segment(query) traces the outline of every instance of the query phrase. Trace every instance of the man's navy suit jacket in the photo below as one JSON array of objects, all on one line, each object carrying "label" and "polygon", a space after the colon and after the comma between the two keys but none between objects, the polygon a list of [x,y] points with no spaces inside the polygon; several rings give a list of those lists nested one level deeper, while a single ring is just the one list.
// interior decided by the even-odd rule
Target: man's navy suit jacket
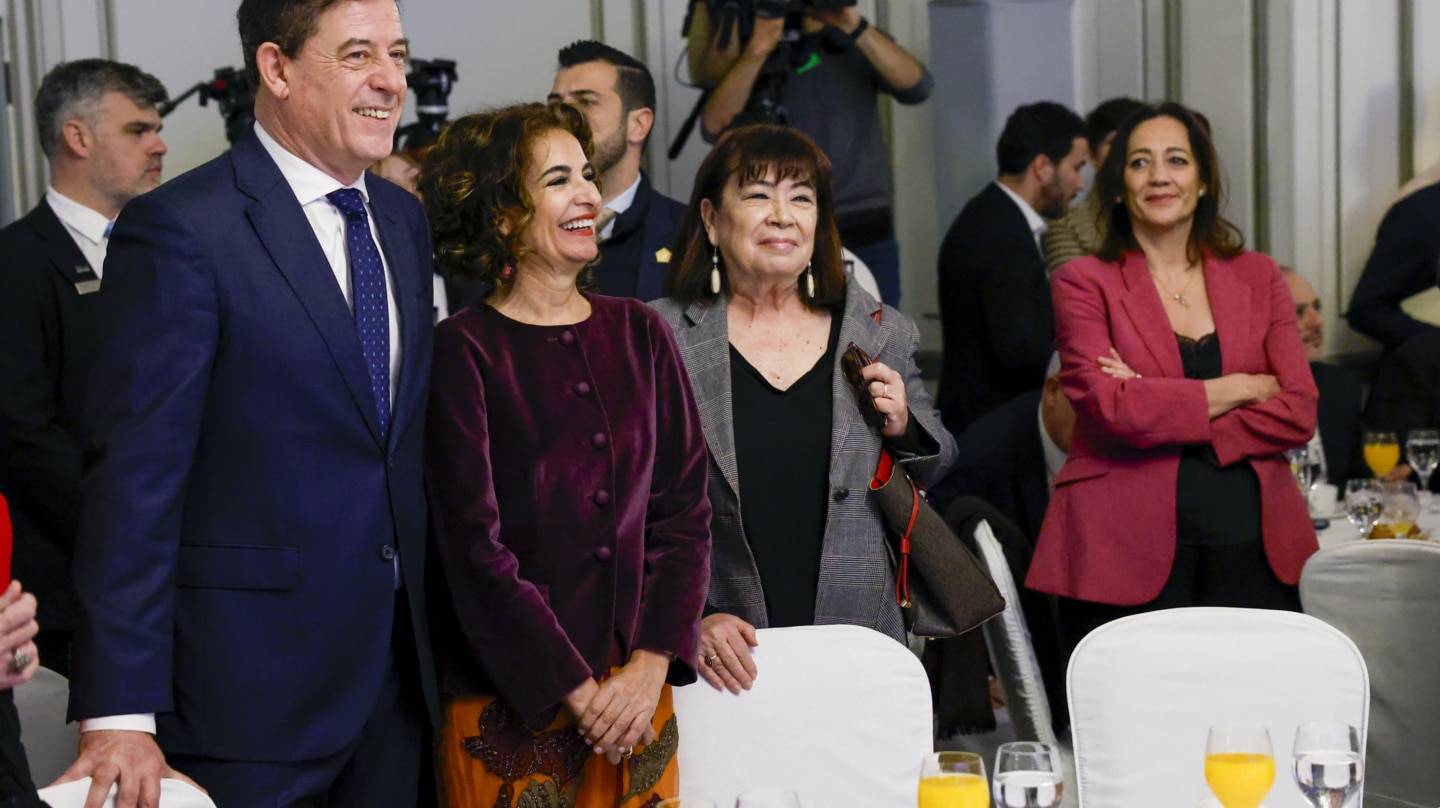
[{"label": "man's navy suit jacket", "polygon": [[[372,175],[366,181],[379,242],[393,277],[402,353],[388,436],[382,438],[370,383],[351,312],[299,203],[274,162],[251,132],[227,154],[127,204],[110,241],[101,303],[102,341],[86,410],[87,454],[75,580],[82,607],[70,701],[71,718],[156,712],[157,739],[166,753],[252,761],[300,761],[332,754],[357,737],[373,709],[386,668],[398,595],[408,599],[431,719],[436,710],[424,606],[426,507],[422,484],[422,431],[432,346],[431,250],[424,213],[414,197]],[[394,555],[402,560],[404,594],[395,592]]]}]

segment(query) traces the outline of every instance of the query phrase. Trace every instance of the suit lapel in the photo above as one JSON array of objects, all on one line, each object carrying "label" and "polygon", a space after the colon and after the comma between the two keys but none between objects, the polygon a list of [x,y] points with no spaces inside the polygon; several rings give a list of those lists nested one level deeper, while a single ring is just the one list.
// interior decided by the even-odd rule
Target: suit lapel
[{"label": "suit lapel", "polygon": [[1213,301],[1224,301],[1223,305],[1211,305],[1212,316],[1220,343],[1223,373],[1229,374],[1244,369],[1245,347],[1251,344],[1249,334],[1252,320],[1251,303],[1251,289],[1236,278],[1232,266],[1227,262],[1207,255],[1204,268],[1209,299]]},{"label": "suit lapel", "polygon": [[[847,283],[846,300],[837,347],[837,357],[828,357],[822,360],[838,365],[838,357],[852,342],[866,352],[873,360],[881,361],[880,353],[885,346],[884,324],[875,322],[875,313],[881,311],[880,305],[867,295],[859,295],[859,288],[852,280]],[[843,374],[835,367],[831,370],[832,384],[832,429],[830,449],[832,484],[840,484],[835,475],[843,473],[837,462],[852,428],[869,429],[860,414],[858,402]]]},{"label": "suit lapel", "polygon": [[369,183],[371,209],[375,216],[379,241],[392,277],[401,337],[401,358],[389,438],[393,442],[419,410],[424,387],[421,369],[425,364],[420,354],[424,330],[433,326],[431,310],[424,305],[425,284],[431,281],[417,261],[417,256],[405,234],[405,227],[393,206],[384,202],[376,180],[372,177]]},{"label": "suit lapel", "polygon": [[100,283],[99,277],[90,266],[86,257],[47,202],[43,201],[27,218],[36,235],[47,245],[45,254],[53,269],[57,272],[81,294],[98,290]]},{"label": "suit lapel", "polygon": [[1124,253],[1121,260],[1121,272],[1127,288],[1122,304],[1149,352],[1166,377],[1184,378],[1183,364],[1174,332],[1143,255],[1137,251]]},{"label": "suit lapel", "polygon": [[252,133],[240,141],[231,151],[239,190],[255,200],[247,209],[247,216],[272,260],[303,306],[326,346],[356,405],[378,443],[383,443],[367,370],[351,313],[328,262],[300,205],[277,167]]},{"label": "suit lapel", "polygon": [[731,383],[728,333],[727,302],[722,294],[713,302],[696,302],[687,307],[684,314],[691,326],[677,333],[677,341],[701,410],[703,430],[707,446],[735,500],[739,501],[738,471],[735,446],[733,418],[733,392]]}]

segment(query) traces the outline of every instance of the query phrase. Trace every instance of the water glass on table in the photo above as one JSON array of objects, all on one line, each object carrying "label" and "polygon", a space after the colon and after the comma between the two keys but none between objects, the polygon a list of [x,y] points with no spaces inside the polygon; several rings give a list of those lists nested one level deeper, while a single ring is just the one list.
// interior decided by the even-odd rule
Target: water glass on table
[{"label": "water glass on table", "polygon": [[1359,750],[1358,733],[1355,727],[1339,723],[1313,722],[1300,725],[1297,729],[1293,750],[1295,780],[1306,800],[1315,808],[1342,808],[1351,804],[1357,795],[1363,780],[1363,760]]},{"label": "water glass on table", "polygon": [[1367,431],[1364,436],[1364,444],[1363,453],[1365,461],[1377,479],[1383,479],[1398,465],[1400,458],[1400,447],[1395,433],[1387,431]]},{"label": "water glass on table", "polygon": [[1347,481],[1345,502],[1347,516],[1359,532],[1361,540],[1367,538],[1383,509],[1380,480],[1371,479],[1352,479]]},{"label": "water glass on table", "polygon": [[922,761],[918,793],[918,808],[988,808],[990,802],[983,760],[979,755],[969,752],[948,751],[929,754]]},{"label": "water glass on table", "polygon": [[1206,747],[1205,774],[1208,786],[1224,808],[1258,808],[1273,784],[1275,769],[1273,755],[1268,730],[1262,726],[1240,725],[1218,725],[1210,727]]},{"label": "water glass on table", "polygon": [[1426,428],[1408,430],[1405,447],[1407,461],[1419,478],[1421,503],[1428,505],[1430,497],[1429,490],[1430,479],[1440,462],[1440,432],[1434,429]]},{"label": "water glass on table", "polygon": [[762,788],[749,790],[739,795],[736,801],[736,808],[800,808],[799,796],[795,791],[775,788]]},{"label": "water glass on table", "polygon": [[1035,742],[1013,742],[1004,744],[998,749],[993,780],[994,804],[996,808],[1053,808],[1060,804],[1064,787],[1063,771],[1058,750],[1051,744]]}]

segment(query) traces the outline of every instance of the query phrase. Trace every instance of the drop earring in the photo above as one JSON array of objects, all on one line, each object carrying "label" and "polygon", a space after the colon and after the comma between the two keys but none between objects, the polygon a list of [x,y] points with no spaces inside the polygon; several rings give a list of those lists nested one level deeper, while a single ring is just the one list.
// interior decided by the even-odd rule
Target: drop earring
[{"label": "drop earring", "polygon": [[719,266],[718,247],[712,246],[712,269],[710,275],[710,289],[712,293],[718,295],[721,291],[721,276]]},{"label": "drop earring", "polygon": [[811,264],[807,261],[807,266],[805,271],[806,291],[808,298],[813,299],[815,295],[815,283]]},{"label": "drop earring", "polygon": [[1198,196],[1203,198],[1206,194],[1206,189],[1201,187],[1198,191]]}]

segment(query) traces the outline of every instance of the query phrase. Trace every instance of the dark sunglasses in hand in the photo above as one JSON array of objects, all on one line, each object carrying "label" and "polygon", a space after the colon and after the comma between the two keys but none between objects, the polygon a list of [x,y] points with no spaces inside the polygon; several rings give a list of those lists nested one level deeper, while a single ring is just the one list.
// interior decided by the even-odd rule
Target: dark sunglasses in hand
[{"label": "dark sunglasses in hand", "polygon": [[872,358],[862,349],[851,341],[841,358],[841,369],[857,400],[862,417],[867,424],[877,429],[883,429],[885,422],[884,417],[875,407],[872,395],[861,371],[865,367],[873,363]]}]

